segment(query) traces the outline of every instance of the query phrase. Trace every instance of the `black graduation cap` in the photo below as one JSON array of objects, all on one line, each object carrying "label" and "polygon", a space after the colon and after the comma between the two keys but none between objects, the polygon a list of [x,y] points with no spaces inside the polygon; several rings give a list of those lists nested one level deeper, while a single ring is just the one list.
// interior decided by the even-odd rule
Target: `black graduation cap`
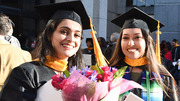
[{"label": "black graduation cap", "polygon": [[[123,29],[128,28],[141,28],[148,32],[150,32],[148,31],[152,32],[156,30],[157,30],[158,21],[147,14],[139,9],[135,7],[133,8],[121,15],[111,21],[113,23],[117,25]],[[161,22],[160,24],[160,28],[164,26]]]},{"label": "black graduation cap", "polygon": [[55,4],[41,5],[35,6],[35,7],[37,11],[45,22],[47,23],[48,21],[52,19],[52,20],[55,19],[70,19],[79,23],[82,25],[83,29],[90,29],[90,23],[89,18],[85,9],[81,1],[66,1],[68,2],[54,3]]}]

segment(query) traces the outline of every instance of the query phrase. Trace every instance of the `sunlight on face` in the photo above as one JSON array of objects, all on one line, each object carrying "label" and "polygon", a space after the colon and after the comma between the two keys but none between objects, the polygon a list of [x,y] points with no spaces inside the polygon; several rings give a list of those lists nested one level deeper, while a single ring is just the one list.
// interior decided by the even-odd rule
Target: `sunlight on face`
[{"label": "sunlight on face", "polygon": [[82,27],[80,24],[74,21],[68,19],[64,19],[64,21],[63,19],[61,23],[60,21],[60,23],[57,27],[52,36],[52,45],[54,48],[58,56],[58,58],[65,60],[66,60],[77,52],[79,48],[81,43]]},{"label": "sunlight on face", "polygon": [[142,34],[142,32],[140,28],[126,28],[128,29],[124,29],[123,31],[121,43],[122,50],[125,56],[126,56],[131,59],[137,59],[144,56],[145,52],[146,44],[145,45],[145,40]]}]

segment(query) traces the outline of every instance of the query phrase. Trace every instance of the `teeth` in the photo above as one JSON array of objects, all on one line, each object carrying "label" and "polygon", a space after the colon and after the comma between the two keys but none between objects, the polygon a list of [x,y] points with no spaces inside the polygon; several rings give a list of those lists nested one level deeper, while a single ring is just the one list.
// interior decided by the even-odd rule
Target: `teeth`
[{"label": "teeth", "polygon": [[128,49],[129,52],[133,52],[137,51],[137,49]]},{"label": "teeth", "polygon": [[73,46],[67,45],[63,45],[64,47],[73,48]]}]

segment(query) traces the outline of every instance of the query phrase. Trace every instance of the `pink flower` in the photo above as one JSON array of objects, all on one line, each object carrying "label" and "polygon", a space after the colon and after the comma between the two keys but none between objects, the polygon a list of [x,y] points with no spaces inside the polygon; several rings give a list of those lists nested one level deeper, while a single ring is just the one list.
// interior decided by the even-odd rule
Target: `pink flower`
[{"label": "pink flower", "polygon": [[105,72],[106,71],[110,71],[111,68],[107,66],[102,67],[100,68]]},{"label": "pink flower", "polygon": [[98,74],[97,77],[97,81],[100,81],[98,80],[102,81],[103,76],[100,74]]},{"label": "pink flower", "polygon": [[118,70],[116,68],[112,68],[112,72],[113,74]]},{"label": "pink flower", "polygon": [[92,70],[88,70],[87,72],[86,70],[86,77],[92,76],[90,75],[94,72]]},{"label": "pink flower", "polygon": [[59,89],[60,87],[61,91],[66,83],[67,79],[64,79],[59,85]]},{"label": "pink flower", "polygon": [[52,78],[52,82],[51,82],[53,86],[54,87],[58,90],[61,89],[62,90],[67,80],[63,78],[59,75],[54,75]]},{"label": "pink flower", "polygon": [[102,79],[103,83],[105,81],[112,81],[114,79],[113,74],[113,73],[109,71],[105,71],[103,74],[103,81]]}]

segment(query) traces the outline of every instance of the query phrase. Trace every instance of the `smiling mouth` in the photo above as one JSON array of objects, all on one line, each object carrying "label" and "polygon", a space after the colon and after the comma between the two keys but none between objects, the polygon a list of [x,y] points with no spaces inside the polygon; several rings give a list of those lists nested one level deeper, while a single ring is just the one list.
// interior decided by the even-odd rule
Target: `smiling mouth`
[{"label": "smiling mouth", "polygon": [[70,49],[74,48],[74,46],[70,45],[61,45],[64,47]]},{"label": "smiling mouth", "polygon": [[129,49],[126,51],[130,52],[134,52],[138,50],[139,49]]}]

